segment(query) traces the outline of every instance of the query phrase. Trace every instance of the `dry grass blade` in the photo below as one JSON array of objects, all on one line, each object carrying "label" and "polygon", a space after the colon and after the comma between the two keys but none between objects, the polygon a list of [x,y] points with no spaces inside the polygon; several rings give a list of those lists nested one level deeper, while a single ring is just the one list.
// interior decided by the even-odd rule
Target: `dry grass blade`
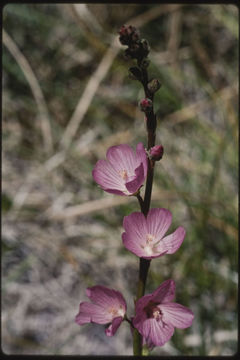
[{"label": "dry grass blade", "polygon": [[[137,201],[133,195],[129,197],[106,197],[96,200],[89,201],[79,205],[70,206],[64,209],[57,211],[51,207],[45,213],[49,218],[57,220],[61,220],[69,218],[73,218],[79,216],[97,212],[101,211],[109,208],[116,207],[123,204],[127,204],[131,201]],[[161,191],[161,198],[165,198],[168,199],[177,197],[177,194],[170,191]],[[152,196],[153,200],[160,199],[159,190],[154,190]]]},{"label": "dry grass blade", "polygon": [[5,30],[3,28],[3,43],[12,55],[18,64],[27,80],[32,91],[34,97],[37,104],[41,122],[41,127],[45,150],[47,153],[52,152],[53,148],[52,134],[47,106],[40,86],[38,81],[29,63],[25,57],[21,52],[15,43]]},{"label": "dry grass blade", "polygon": [[163,14],[172,12],[177,10],[183,6],[185,5],[180,4],[172,4],[174,5],[167,4],[161,5],[151,7],[149,10],[142,14],[128,21],[127,24],[137,26],[135,27],[140,27],[159,16]]}]

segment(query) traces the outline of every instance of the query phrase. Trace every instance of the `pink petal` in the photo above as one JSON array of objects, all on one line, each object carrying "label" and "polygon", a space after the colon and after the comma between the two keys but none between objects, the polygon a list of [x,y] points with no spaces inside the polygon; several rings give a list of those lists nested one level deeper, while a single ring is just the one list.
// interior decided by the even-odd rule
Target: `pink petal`
[{"label": "pink petal", "polygon": [[129,175],[133,175],[134,173],[134,169],[139,166],[139,164],[136,158],[136,156],[133,150],[129,145],[125,144],[120,144],[122,145],[113,146],[108,149],[107,152],[106,156],[112,166],[115,170],[116,172],[124,170],[126,170]]},{"label": "pink petal", "polygon": [[117,195],[123,196],[127,196],[127,194],[122,191],[114,189],[103,188],[105,189],[102,189],[106,192],[111,193]]},{"label": "pink petal", "polygon": [[155,344],[155,346],[162,346],[168,341],[169,341],[172,336],[174,332],[174,327],[169,324],[164,323],[161,321],[157,321],[154,319],[156,321],[152,321],[151,324],[152,325],[150,329],[149,336],[149,340],[151,340],[151,343]]},{"label": "pink petal", "polygon": [[156,208],[150,210],[147,217],[147,225],[148,233],[155,236],[159,241],[165,234],[171,224],[172,220],[172,215],[170,211],[166,209],[162,208]]},{"label": "pink petal", "polygon": [[86,289],[86,293],[89,298],[95,303],[100,306],[104,309],[107,309],[111,307],[118,307],[122,306],[122,307],[126,312],[126,302],[121,293],[115,290],[107,288],[108,287],[97,285]]},{"label": "pink petal", "polygon": [[138,300],[137,301],[135,305],[136,316],[133,319],[133,324],[141,333],[143,325],[144,322],[147,318],[147,314],[145,310],[144,309],[152,298],[152,294],[149,294],[142,297]]},{"label": "pink petal", "polygon": [[145,178],[144,175],[144,170],[142,162],[135,170],[135,177],[133,180],[126,183],[125,184],[126,187],[128,191],[132,194],[134,194],[140,187],[143,183]]},{"label": "pink petal", "polygon": [[140,212],[134,212],[129,215],[124,217],[123,222],[123,226],[131,241],[139,243],[145,243],[145,239],[147,234],[146,219],[144,215]]},{"label": "pink petal", "polygon": [[109,326],[105,331],[106,335],[109,336],[113,336],[116,332],[120,325],[123,319],[122,317],[118,317],[114,318],[112,322]]},{"label": "pink petal", "polygon": [[134,254],[139,257],[144,257],[145,255],[143,248],[141,247],[139,242],[132,239],[128,234],[124,232],[122,235],[122,240],[124,245],[128,250]]},{"label": "pink petal", "polygon": [[75,320],[79,325],[82,325],[86,323],[93,322],[100,324],[105,324],[111,321],[112,319],[111,315],[104,311],[102,307],[98,305],[86,302],[81,302],[79,312],[76,317]]},{"label": "pink petal", "polygon": [[106,160],[99,160],[96,164],[92,172],[93,177],[96,182],[103,188],[104,191],[105,189],[112,190],[117,190],[122,192],[126,190],[125,184],[124,183],[120,176],[112,166],[113,165],[109,164]]},{"label": "pink petal", "polygon": [[172,280],[171,279],[164,281],[152,294],[152,300],[160,304],[161,303],[166,303],[172,301],[175,295],[175,282]]},{"label": "pink petal", "polygon": [[163,313],[163,320],[169,324],[175,327],[180,328],[186,328],[192,325],[193,320],[194,316],[193,312],[189,309],[177,303],[164,303],[166,304],[162,304],[159,306]]},{"label": "pink petal", "polygon": [[137,159],[138,157],[139,162],[143,164],[144,172],[144,179],[146,178],[148,166],[148,162],[146,152],[143,144],[142,143],[138,143],[136,149]]},{"label": "pink petal", "polygon": [[161,240],[157,249],[163,251],[167,251],[167,254],[172,254],[176,252],[181,245],[184,239],[186,232],[184,228],[182,227],[178,227],[175,232],[167,236],[162,239]]},{"label": "pink petal", "polygon": [[144,321],[143,325],[142,334],[146,340],[146,342],[152,345],[159,346],[163,346],[172,336],[174,332],[174,328],[172,325],[163,323],[160,319],[160,322],[153,318],[150,318],[145,321]]}]

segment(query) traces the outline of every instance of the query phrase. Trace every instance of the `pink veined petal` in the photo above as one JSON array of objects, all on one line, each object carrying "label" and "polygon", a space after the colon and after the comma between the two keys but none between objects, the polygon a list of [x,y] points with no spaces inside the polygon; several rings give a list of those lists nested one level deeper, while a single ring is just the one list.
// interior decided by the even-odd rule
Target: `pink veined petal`
[{"label": "pink veined petal", "polygon": [[161,250],[162,251],[167,251],[167,254],[172,254],[176,252],[178,250],[182,243],[186,234],[186,232],[184,228],[182,227],[178,227],[175,231],[175,232],[163,238],[160,242],[157,249]]},{"label": "pink veined petal", "polygon": [[109,326],[105,331],[105,334],[108,336],[113,336],[115,334],[119,327],[123,319],[122,317],[118,317],[114,318],[112,322]]},{"label": "pink veined petal", "polygon": [[134,194],[140,187],[143,183],[145,179],[144,174],[144,170],[142,162],[135,170],[135,175],[136,175],[134,179],[126,183],[125,184],[126,187],[128,191],[132,194]]},{"label": "pink veined petal", "polygon": [[134,174],[134,169],[140,165],[137,161],[136,156],[133,150],[129,145],[125,144],[124,144],[119,145],[110,147],[107,151],[106,157],[113,167],[117,172],[124,170],[126,170],[128,174],[130,176]]},{"label": "pink veined petal", "polygon": [[123,243],[126,248],[127,249],[134,254],[139,257],[144,257],[145,254],[141,246],[139,241],[137,239],[135,242],[131,236],[129,236],[125,231],[122,235],[122,239]]},{"label": "pink veined petal", "polygon": [[131,241],[141,243],[145,243],[145,241],[147,233],[146,220],[145,216],[140,212],[134,212],[129,215],[124,217],[123,222],[123,226],[129,238],[131,238]]},{"label": "pink veined petal", "polygon": [[127,194],[122,191],[116,190],[117,189],[112,189],[104,188],[103,190],[106,192],[111,193],[117,195],[124,196],[128,196],[128,194]]},{"label": "pink veined petal", "polygon": [[136,149],[137,159],[143,164],[144,172],[144,179],[146,178],[148,166],[148,162],[146,152],[143,144],[142,143],[138,143]]},{"label": "pink veined petal", "polygon": [[152,299],[152,294],[148,294],[146,295],[145,295],[138,300],[137,301],[135,305],[136,315],[133,319],[133,324],[137,329],[141,328],[143,323],[147,318],[147,314],[145,310],[144,309]]},{"label": "pink veined petal", "polygon": [[162,208],[154,208],[149,211],[147,218],[147,225],[148,233],[155,236],[159,241],[163,236],[164,236],[172,222],[172,215],[170,211],[166,209]]},{"label": "pink veined petal", "polygon": [[165,303],[167,304],[162,304],[159,306],[162,311],[163,315],[163,320],[169,324],[175,327],[184,329],[192,325],[193,320],[194,316],[193,312],[189,309],[177,303]]},{"label": "pink veined petal", "polygon": [[175,282],[172,280],[171,279],[164,281],[152,294],[152,300],[157,303],[166,303],[172,301],[175,295]]},{"label": "pink veined petal", "polygon": [[113,289],[110,289],[104,286],[98,285],[97,285],[90,288],[87,288],[86,291],[87,296],[95,303],[100,306],[104,309],[108,309],[112,307],[117,308],[121,306],[126,312],[126,302],[121,293],[120,292]]},{"label": "pink veined petal", "polygon": [[105,160],[98,160],[92,172],[93,177],[94,179],[104,190],[107,189],[123,191],[127,189],[126,188],[123,180],[113,167]]},{"label": "pink veined petal", "polygon": [[111,321],[112,320],[112,316],[106,312],[104,310],[101,306],[94,304],[86,302],[82,302],[80,305],[80,309],[78,314],[75,319],[78,324],[81,325],[90,322],[94,322],[100,324],[105,324]]},{"label": "pink veined petal", "polygon": [[172,336],[174,332],[174,328],[172,325],[161,322],[163,321],[158,321],[155,319],[150,319],[150,328],[148,338],[148,342],[152,343],[156,346],[162,346],[168,341],[169,341]]},{"label": "pink veined petal", "polygon": [[79,312],[75,317],[75,322],[80,325],[87,324],[85,323],[89,323],[91,322],[91,318],[89,312],[85,313],[82,311],[81,310],[82,304],[84,303],[80,303]]},{"label": "pink veined petal", "polygon": [[133,321],[132,321],[134,326],[139,332],[142,336],[145,336],[144,329],[144,324],[148,319],[148,318],[145,312],[137,313],[136,311],[136,315],[133,319]]},{"label": "pink veined petal", "polygon": [[162,323],[162,320],[158,321],[154,318],[149,318],[143,322],[141,327],[137,328],[138,330],[145,339],[146,343],[151,345],[151,346],[155,345],[156,346],[163,346],[172,336],[174,332],[174,328],[171,324]]}]

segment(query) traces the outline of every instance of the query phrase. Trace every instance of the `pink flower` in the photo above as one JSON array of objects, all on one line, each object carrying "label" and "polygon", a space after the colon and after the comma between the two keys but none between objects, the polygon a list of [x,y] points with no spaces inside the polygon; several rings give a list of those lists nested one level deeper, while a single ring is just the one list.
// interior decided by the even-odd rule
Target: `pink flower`
[{"label": "pink flower", "polygon": [[145,180],[147,173],[147,156],[143,144],[139,143],[136,148],[136,155],[130,146],[126,144],[122,144],[117,146],[113,146],[108,149],[106,154],[107,160],[99,160],[96,164],[92,172],[94,180],[107,192],[120,195],[132,195],[136,193]]},{"label": "pink flower", "polygon": [[133,320],[133,324],[144,338],[144,339],[149,347],[158,346],[163,346],[172,337],[175,327],[183,329],[191,326],[194,316],[193,312],[189,309],[177,303],[171,302],[175,295],[175,282],[171,279],[164,282],[151,294],[145,295],[136,302],[136,315]]},{"label": "pink flower", "polygon": [[135,212],[123,218],[123,226],[125,231],[122,235],[123,245],[130,251],[136,255],[143,258],[148,259],[156,258],[165,254],[173,254],[181,245],[185,236],[185,229],[181,226],[177,228],[175,232],[164,237],[172,221],[172,215],[169,210],[162,208],[156,208],[149,211],[147,218],[140,212]]},{"label": "pink flower", "polygon": [[75,320],[77,324],[81,325],[92,322],[99,324],[106,324],[111,323],[105,331],[107,336],[113,336],[117,330],[123,320],[127,307],[126,302],[121,293],[115,290],[102,286],[95,286],[86,289],[86,293],[92,302],[93,303],[85,302],[80,303],[79,312],[76,316]]}]

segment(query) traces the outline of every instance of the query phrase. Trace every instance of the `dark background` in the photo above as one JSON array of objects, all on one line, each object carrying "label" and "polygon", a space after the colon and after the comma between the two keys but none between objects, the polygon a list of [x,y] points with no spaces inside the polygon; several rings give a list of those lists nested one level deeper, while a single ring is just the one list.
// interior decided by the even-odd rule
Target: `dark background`
[{"label": "dark background", "polygon": [[7,354],[112,355],[132,355],[131,333],[127,323],[123,323],[114,338],[107,338],[104,333],[104,326],[91,324],[80,327],[74,323],[80,301],[86,301],[85,288],[99,283],[122,292],[128,303],[128,316],[132,315],[138,270],[138,258],[123,248],[121,239],[123,216],[140,209],[136,199],[111,195],[103,192],[93,181],[91,173],[96,161],[104,157],[109,146],[126,143],[134,147],[141,140],[146,146],[146,135],[142,113],[137,106],[144,93],[139,83],[128,79],[128,68],[134,64],[123,59],[124,46],[117,41],[117,32],[122,24],[135,24],[151,45],[149,74],[160,79],[162,86],[154,100],[158,118],[157,143],[164,144],[165,154],[155,171],[152,207],[166,207],[173,213],[173,222],[170,231],[181,225],[187,229],[187,235],[180,249],[173,255],[167,255],[152,261],[147,284],[147,293],[156,289],[162,281],[171,278],[176,281],[176,301],[192,309],[195,315],[194,325],[185,330],[177,329],[169,343],[152,351],[156,355],[232,355],[237,349],[237,300],[238,126],[238,9],[232,5],[160,5],[58,4],[54,5],[34,4],[8,4],[3,11],[3,100],[2,157],[2,348]]}]

